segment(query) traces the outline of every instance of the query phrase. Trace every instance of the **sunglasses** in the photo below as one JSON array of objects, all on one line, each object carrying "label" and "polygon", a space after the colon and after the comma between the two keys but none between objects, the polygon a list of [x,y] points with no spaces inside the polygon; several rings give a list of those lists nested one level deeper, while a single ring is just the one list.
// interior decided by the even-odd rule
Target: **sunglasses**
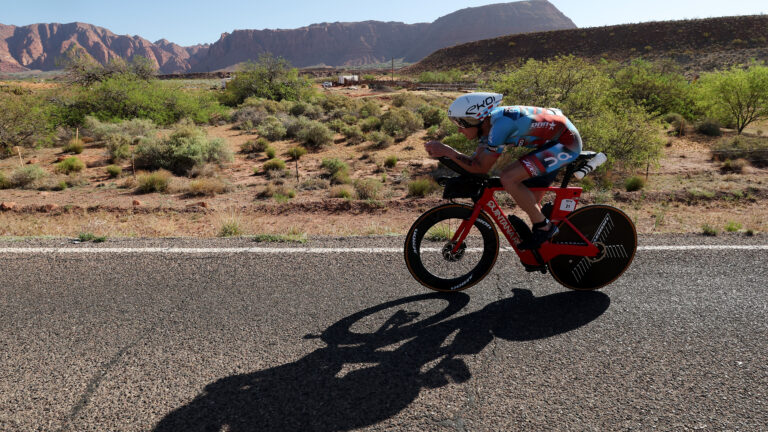
[{"label": "sunglasses", "polygon": [[480,124],[480,120],[472,119],[474,122],[471,123],[468,119],[465,118],[449,117],[450,120],[459,127],[462,128],[467,128],[476,127]]}]

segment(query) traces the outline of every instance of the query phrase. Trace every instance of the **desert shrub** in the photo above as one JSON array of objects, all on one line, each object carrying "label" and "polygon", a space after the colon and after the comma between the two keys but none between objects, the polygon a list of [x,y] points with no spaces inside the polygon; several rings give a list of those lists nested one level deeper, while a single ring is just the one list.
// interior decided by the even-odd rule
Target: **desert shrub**
[{"label": "desert shrub", "polygon": [[267,158],[271,159],[275,158],[276,154],[276,152],[275,148],[271,146],[267,146],[267,147],[265,150],[265,154],[267,157]]},{"label": "desert shrub", "polygon": [[270,116],[265,119],[257,129],[258,134],[267,139],[271,141],[278,141],[283,139],[286,135],[286,129],[283,125],[281,121],[277,118],[273,116]]},{"label": "desert shrub", "polygon": [[731,138],[721,138],[715,145],[711,152],[713,160],[720,161],[724,161],[728,159],[734,160],[739,159],[744,159],[753,165],[758,167],[762,167],[768,165],[768,138],[764,137],[756,137],[739,136]]},{"label": "desert shrub", "polygon": [[706,236],[717,236],[718,232],[717,228],[713,227],[708,224],[704,224],[703,226],[702,224],[702,234]]},{"label": "desert shrub", "polygon": [[241,145],[241,152],[250,154],[255,153],[259,153],[263,152],[268,148],[269,144],[268,140],[261,137],[255,140],[249,140]]},{"label": "desert shrub", "polygon": [[345,172],[349,172],[349,165],[337,158],[328,158],[322,160],[321,164],[321,168],[325,169],[328,175],[333,175],[340,171]]},{"label": "desert shrub", "polygon": [[397,165],[398,160],[397,156],[391,155],[393,156],[390,156],[385,159],[384,166],[388,168],[393,168]]},{"label": "desert shrub", "polygon": [[130,147],[132,140],[130,136],[124,133],[114,133],[107,136],[105,142],[107,153],[111,162],[118,162],[130,158],[132,152]]},{"label": "desert shrub", "polygon": [[63,107],[67,112],[67,123],[72,124],[81,124],[87,115],[92,115],[101,121],[112,121],[120,119],[148,119],[159,125],[170,125],[187,117],[196,123],[208,123],[214,119],[228,117],[228,110],[217,103],[214,95],[206,91],[192,91],[183,89],[181,84],[168,81],[138,79],[131,75],[118,74],[78,90],[73,103],[69,106]]},{"label": "desert shrub", "polygon": [[730,221],[726,224],[725,229],[728,232],[737,232],[741,230],[742,228],[742,224],[734,221]]},{"label": "desert shrub", "polygon": [[395,138],[400,139],[406,138],[413,133],[423,128],[424,123],[421,117],[413,112],[406,109],[401,109],[393,108],[382,115],[381,131]]},{"label": "desert shrub", "polygon": [[405,108],[409,110],[415,110],[422,105],[427,104],[425,100],[419,96],[408,92],[404,92],[393,95],[392,100],[392,106],[399,108]]},{"label": "desert shrub", "polygon": [[463,134],[459,133],[455,133],[449,136],[448,136],[443,139],[443,143],[453,148],[462,153],[467,154],[471,154],[475,149],[477,145],[475,141],[467,139]]},{"label": "desert shrub", "polygon": [[227,192],[230,188],[230,185],[218,178],[201,178],[191,181],[187,186],[186,193],[190,196],[213,196]]},{"label": "desert shrub", "polygon": [[326,123],[329,129],[330,129],[335,132],[341,132],[342,129],[348,126],[345,122],[340,119],[334,119]]},{"label": "desert shrub", "polygon": [[641,106],[650,114],[656,116],[670,112],[679,112],[687,118],[694,118],[693,110],[695,106],[693,92],[686,78],[677,67],[669,62],[653,62],[637,59],[627,66],[620,68],[613,77],[614,86],[620,91],[622,96]]},{"label": "desert shrub", "polygon": [[321,178],[315,177],[311,177],[301,182],[299,188],[303,190],[320,190],[329,188],[329,182]]},{"label": "desert shrub", "polygon": [[281,100],[280,101],[268,99],[261,97],[252,96],[247,98],[246,98],[240,106],[240,108],[252,108],[262,112],[273,115],[281,113],[289,113],[293,106],[293,101]]},{"label": "desert shrub", "polygon": [[224,238],[242,236],[243,232],[238,221],[233,218],[232,219],[226,220],[222,222],[217,236]]},{"label": "desert shrub", "polygon": [[10,180],[11,184],[15,187],[22,188],[26,188],[36,181],[41,179],[47,176],[47,174],[40,166],[33,164],[18,168],[13,173]]},{"label": "desert shrub", "polygon": [[67,158],[60,162],[55,165],[55,170],[60,173],[64,174],[68,174],[82,171],[85,168],[85,164],[77,157],[73,156]]},{"label": "desert shrub", "polygon": [[312,119],[317,119],[321,117],[323,113],[322,107],[308,103],[308,102],[299,101],[294,104],[290,110],[290,114],[297,117],[302,116]]},{"label": "desert shrub", "polygon": [[337,185],[330,188],[329,193],[330,198],[342,198],[347,200],[352,199],[354,192],[350,186],[345,184],[340,184],[342,185]]},{"label": "desert shrub", "polygon": [[342,135],[344,135],[347,140],[348,144],[358,144],[364,141],[365,137],[360,127],[355,125],[356,126],[348,126],[344,127],[341,131]]},{"label": "desert shrub", "polygon": [[645,182],[643,178],[638,176],[633,176],[626,179],[625,184],[625,188],[627,192],[637,191],[643,189],[645,185]]},{"label": "desert shrub", "polygon": [[367,133],[373,131],[379,130],[381,126],[381,121],[379,117],[369,117],[362,120],[359,124],[362,131]]},{"label": "desert shrub", "polygon": [[412,181],[408,184],[408,196],[414,196],[423,197],[428,195],[434,192],[439,188],[436,182],[431,178],[425,178]]},{"label": "desert shrub", "polygon": [[65,152],[68,152],[76,154],[81,154],[84,149],[84,143],[82,139],[74,138],[69,140],[65,146],[61,149]]},{"label": "desert shrub", "polygon": [[392,137],[382,132],[377,131],[373,131],[367,135],[366,139],[371,142],[373,147],[379,149],[383,149],[388,147],[392,145],[394,141]]},{"label": "desert shrub", "polygon": [[142,193],[163,192],[167,191],[170,181],[172,177],[171,173],[165,170],[159,170],[151,173],[142,173],[137,176],[137,192]]},{"label": "desert shrub", "polygon": [[263,168],[265,172],[272,171],[281,171],[285,170],[286,166],[285,161],[279,159],[273,158],[263,163]]},{"label": "desert shrub", "polygon": [[254,96],[271,100],[278,101],[283,99],[292,101],[299,100],[303,90],[310,87],[309,81],[300,76],[297,69],[291,68],[288,61],[268,53],[260,55],[257,61],[247,63],[239,70],[234,79],[230,81],[220,99],[223,104],[231,106],[236,106],[242,103],[248,98]]},{"label": "desert shrub", "polygon": [[294,198],[297,194],[295,190],[285,185],[277,185],[273,183],[269,183],[262,191],[259,195],[259,197],[264,198],[274,198],[279,201]]},{"label": "desert shrub", "polygon": [[758,63],[754,63],[747,68],[737,65],[728,70],[704,73],[695,84],[699,106],[708,116],[715,118],[725,124],[733,124],[738,134],[742,133],[745,127],[752,123],[768,117],[768,67]]},{"label": "desert shrub", "polygon": [[673,133],[677,136],[684,136],[686,133],[686,129],[688,125],[688,121],[681,115],[676,113],[668,113],[664,118],[665,121],[670,124]]},{"label": "desert shrub", "polygon": [[106,171],[110,178],[115,178],[119,177],[122,173],[122,167],[115,165],[110,165],[106,167]]},{"label": "desert shrub", "polygon": [[418,82],[423,83],[447,83],[460,82],[463,78],[463,74],[460,70],[456,69],[452,69],[447,71],[425,71],[421,73],[418,78]]},{"label": "desert shrub", "polygon": [[33,146],[40,140],[50,136],[53,132],[53,127],[51,120],[50,106],[38,95],[24,93],[18,94],[4,92],[0,90],[0,156],[9,154],[14,146]]},{"label": "desert shrub", "polygon": [[696,130],[700,133],[707,136],[722,136],[721,126],[717,120],[710,119],[704,119],[697,125]]},{"label": "desert shrub", "polygon": [[13,186],[10,180],[6,177],[5,173],[1,172],[0,173],[0,190],[4,189],[8,189],[12,187]]},{"label": "desert shrub", "polygon": [[371,178],[366,179],[360,179],[354,182],[354,187],[358,198],[364,200],[373,200],[377,199],[381,190],[383,186],[379,180]]},{"label": "desert shrub", "polygon": [[743,173],[744,169],[748,166],[748,162],[744,159],[738,159],[732,160],[727,158],[722,164],[720,168],[721,172],[726,173],[734,173],[738,174]]},{"label": "desert shrub", "polygon": [[284,123],[287,138],[298,138],[301,131],[309,128],[314,122],[306,117],[300,116],[302,117],[291,117],[287,119]]},{"label": "desert shrub", "polygon": [[232,155],[226,147],[225,141],[218,139],[209,139],[203,130],[188,124],[182,124],[176,128],[170,136],[162,139],[143,139],[136,149],[136,165],[141,168],[154,169],[166,169],[180,175],[186,175],[192,168],[209,163],[224,163],[232,160]]},{"label": "desert shrub", "polygon": [[422,118],[425,127],[430,127],[435,125],[439,125],[444,119],[447,119],[447,115],[445,110],[438,107],[431,106],[427,105],[422,105],[417,111]]},{"label": "desert shrub", "polygon": [[249,106],[244,106],[235,111],[230,119],[235,123],[237,128],[245,131],[249,131],[259,126],[266,118],[270,116],[268,112],[259,107]]},{"label": "desert shrub", "polygon": [[362,118],[376,117],[381,115],[381,107],[377,101],[373,99],[366,99],[362,106],[361,106],[359,111],[361,119]]},{"label": "desert shrub", "polygon": [[299,131],[297,137],[304,146],[310,149],[319,149],[326,146],[332,142],[333,138],[333,133],[323,124],[312,120],[312,123],[306,128]]},{"label": "desert shrub", "polygon": [[297,160],[299,159],[307,153],[307,151],[304,147],[298,146],[294,146],[289,149],[287,153],[292,159]]}]

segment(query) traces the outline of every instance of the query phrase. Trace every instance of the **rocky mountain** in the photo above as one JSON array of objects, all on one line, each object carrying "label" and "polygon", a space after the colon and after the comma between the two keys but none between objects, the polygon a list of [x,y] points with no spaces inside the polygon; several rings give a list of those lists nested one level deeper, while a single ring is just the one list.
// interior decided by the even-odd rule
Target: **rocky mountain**
[{"label": "rocky mountain", "polygon": [[501,69],[524,62],[528,59],[546,60],[560,55],[571,55],[596,60],[604,59],[625,62],[638,58],[649,60],[670,60],[678,64],[692,78],[701,72],[725,68],[738,64],[748,63],[754,60],[768,61],[768,40],[765,35],[768,24],[768,16],[764,15],[730,17],[654,22],[509,35],[466,43],[436,50],[415,64],[407,67],[406,71],[415,73],[475,65],[485,70]]},{"label": "rocky mountain", "polygon": [[155,62],[161,73],[204,72],[219,70],[256,58],[262,53],[269,52],[288,59],[295,67],[359,65],[382,62],[394,58],[403,58],[408,62],[417,61],[439,48],[504,35],[527,32],[575,28],[574,23],[546,0],[530,0],[462,9],[442,17],[431,23],[406,24],[399,22],[368,21],[349,23],[323,23],[290,30],[236,30],[231,33],[224,33],[219,40],[211,45],[183,47],[163,39],[153,43],[138,36],[117,35],[104,28],[82,23],[58,24],[37,24],[21,27],[0,24],[0,71],[53,70],[64,52],[73,45],[79,45],[98,61],[104,63],[113,58],[129,59],[139,54]]}]

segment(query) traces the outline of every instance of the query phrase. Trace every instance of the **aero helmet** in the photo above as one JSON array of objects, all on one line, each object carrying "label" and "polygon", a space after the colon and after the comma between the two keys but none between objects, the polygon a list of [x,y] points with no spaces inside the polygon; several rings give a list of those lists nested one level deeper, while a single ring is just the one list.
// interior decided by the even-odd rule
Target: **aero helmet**
[{"label": "aero helmet", "polygon": [[456,99],[450,106],[447,113],[450,120],[458,126],[462,128],[477,126],[489,115],[491,109],[500,105],[503,95],[495,93],[476,92],[463,95]]}]

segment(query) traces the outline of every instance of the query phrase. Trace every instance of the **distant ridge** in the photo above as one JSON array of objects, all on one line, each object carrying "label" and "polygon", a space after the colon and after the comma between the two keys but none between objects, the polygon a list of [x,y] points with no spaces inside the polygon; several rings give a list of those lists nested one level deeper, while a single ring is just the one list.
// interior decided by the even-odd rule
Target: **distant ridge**
[{"label": "distant ridge", "polygon": [[139,36],[117,35],[104,28],[85,23],[53,24],[37,24],[21,27],[0,24],[0,72],[17,72],[31,70],[52,70],[57,68],[56,62],[68,48],[74,45],[82,47],[97,61],[105,63],[114,58],[128,59],[138,55],[146,57],[157,64],[160,73],[206,72],[224,69],[255,58],[267,51],[287,59],[296,67],[360,65],[383,62],[393,58],[414,62],[442,47],[514,33],[572,28],[576,25],[547,0],[530,0],[462,9],[442,17],[431,23],[406,24],[398,22],[369,21],[349,23],[323,23],[290,30],[236,30],[231,33],[223,33],[218,41],[210,45],[183,47],[163,39],[153,43]]},{"label": "distant ridge", "polygon": [[671,59],[693,74],[702,71],[712,70],[753,60],[768,60],[768,15],[757,15],[690,20],[653,22],[589,28],[571,29],[512,35],[477,41],[438,50],[405,70],[414,73],[429,70],[439,70],[476,65],[486,69],[499,69],[519,64],[530,58],[539,60],[570,54],[581,57],[625,61],[635,58],[658,59]]}]

